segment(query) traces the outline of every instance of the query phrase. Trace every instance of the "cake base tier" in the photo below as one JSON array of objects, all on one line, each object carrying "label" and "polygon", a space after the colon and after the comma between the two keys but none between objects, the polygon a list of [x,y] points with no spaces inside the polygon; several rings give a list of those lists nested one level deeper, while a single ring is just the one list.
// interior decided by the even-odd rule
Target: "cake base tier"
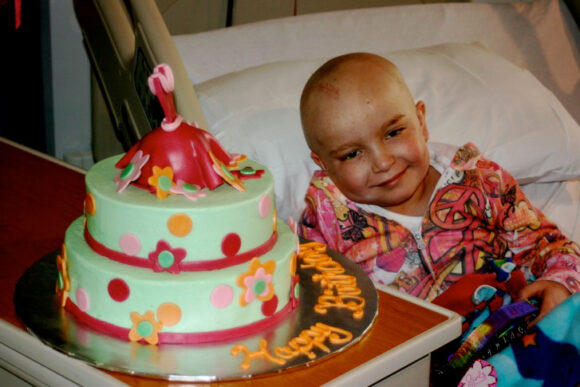
[{"label": "cake base tier", "polygon": [[[316,270],[297,267],[300,278],[300,301],[297,309],[282,322],[258,334],[231,341],[208,345],[176,345],[170,344],[155,346],[124,341],[95,331],[80,322],[58,305],[55,294],[55,283],[57,277],[56,252],[44,257],[33,265],[20,279],[16,287],[14,300],[16,311],[30,332],[47,345],[67,355],[102,369],[146,377],[175,381],[191,381],[204,382],[241,379],[246,379],[252,376],[274,374],[286,369],[312,365],[321,360],[337,354],[358,342],[371,327],[378,311],[378,297],[372,282],[357,266],[340,255],[330,252],[331,257],[345,268],[345,273],[354,276],[365,300],[364,313],[361,319],[355,319],[352,312],[344,308],[329,308],[326,314],[318,314],[314,309],[323,291],[318,283],[311,281]],[[301,355],[285,359],[283,365],[260,358],[250,362],[248,368],[241,367],[246,358],[242,352],[232,356],[232,348],[243,346],[253,353],[259,351],[261,342],[266,344],[266,349],[276,357],[277,349],[287,348],[290,341],[305,331],[321,324],[351,332],[353,338],[341,344],[324,343],[329,351],[325,352],[316,346],[311,349],[314,358]]]},{"label": "cake base tier", "polygon": [[[67,278],[59,280],[68,282],[68,310],[73,303],[82,321],[108,334],[136,341],[138,336],[152,344],[161,343],[199,343],[246,335],[263,329],[267,323],[292,309],[288,305],[294,292],[291,275],[295,262],[296,238],[287,225],[281,222],[278,228],[278,241],[269,252],[250,261],[217,270],[188,272],[184,271],[175,273],[131,266],[110,260],[94,252],[83,239],[83,218],[77,218],[67,230],[65,237]],[[260,270],[265,271],[270,278],[267,290],[271,287],[270,298],[260,299],[259,294],[253,291],[251,280],[259,278]],[[162,324],[149,336],[138,332],[142,323],[150,327],[154,324]]]}]

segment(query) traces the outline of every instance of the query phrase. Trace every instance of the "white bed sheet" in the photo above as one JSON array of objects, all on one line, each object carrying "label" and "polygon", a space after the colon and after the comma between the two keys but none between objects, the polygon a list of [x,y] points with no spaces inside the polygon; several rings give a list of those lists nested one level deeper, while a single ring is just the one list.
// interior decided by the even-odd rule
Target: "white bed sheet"
[{"label": "white bed sheet", "polygon": [[529,69],[546,87],[552,91],[576,120],[580,123],[580,32],[566,7],[557,0],[537,0],[532,3],[449,3],[399,6],[331,12],[277,19],[195,34],[173,36],[174,41],[188,73],[194,84],[228,73],[269,62],[326,57],[354,51],[366,51],[381,52],[414,48],[450,42],[480,42],[518,66]]}]

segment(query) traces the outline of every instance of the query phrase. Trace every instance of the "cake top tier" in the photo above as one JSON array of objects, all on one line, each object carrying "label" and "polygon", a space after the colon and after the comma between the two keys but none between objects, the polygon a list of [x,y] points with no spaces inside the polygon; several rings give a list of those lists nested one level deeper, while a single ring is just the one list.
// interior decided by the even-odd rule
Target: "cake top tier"
[{"label": "cake top tier", "polygon": [[238,162],[245,159],[244,155],[228,153],[210,133],[184,120],[176,111],[173,97],[174,81],[172,71],[168,65],[159,64],[147,81],[151,92],[157,96],[165,115],[160,127],[150,132],[137,142],[119,161],[116,166],[120,171],[115,178],[118,193],[123,192],[130,184],[149,191],[164,200],[169,194],[192,194],[204,188],[215,189],[225,182],[241,192],[245,190],[242,179],[231,171],[238,167]]}]

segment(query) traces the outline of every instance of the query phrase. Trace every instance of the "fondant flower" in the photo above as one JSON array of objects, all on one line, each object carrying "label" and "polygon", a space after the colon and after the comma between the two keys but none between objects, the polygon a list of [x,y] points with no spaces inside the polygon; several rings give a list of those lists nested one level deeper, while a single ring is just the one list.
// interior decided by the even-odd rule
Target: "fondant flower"
[{"label": "fondant flower", "polygon": [[300,284],[299,279],[299,275],[293,275],[291,279],[290,297],[290,301],[292,309],[294,309],[297,307],[299,300],[299,286]]},{"label": "fondant flower", "polygon": [[165,241],[162,240],[157,243],[156,250],[148,255],[149,260],[151,260],[153,264],[153,271],[158,272],[167,271],[172,274],[177,274],[181,271],[180,264],[186,255],[186,250],[182,248],[173,248]]},{"label": "fondant flower", "polygon": [[206,196],[206,193],[200,189],[198,185],[187,183],[181,180],[179,180],[176,185],[171,187],[170,192],[174,194],[182,194],[187,198],[193,201]]},{"label": "fondant flower", "polygon": [[232,156],[232,160],[229,164],[228,167],[231,168],[237,168],[240,162],[241,162],[247,159],[247,156],[244,154],[230,154],[231,158]]},{"label": "fondant flower", "polygon": [[66,246],[64,243],[62,246],[61,253],[57,257],[56,261],[57,265],[58,275],[56,287],[56,294],[58,298],[61,308],[65,306],[68,296],[68,292],[70,288],[70,280],[68,274],[68,262],[66,250]]},{"label": "fondant flower", "polygon": [[161,168],[157,166],[153,166],[152,170],[153,174],[148,180],[148,184],[156,188],[156,194],[159,199],[165,199],[170,192],[171,188],[174,184],[173,180],[174,176],[174,173],[171,167]]},{"label": "fondant flower", "polygon": [[213,168],[216,173],[228,184],[236,189],[240,191],[245,192],[245,188],[242,181],[236,176],[232,174],[227,166],[217,158],[213,154],[210,150],[209,154],[212,160],[213,164]]},{"label": "fondant flower", "polygon": [[123,192],[127,187],[130,183],[138,179],[141,174],[141,171],[143,167],[147,162],[150,156],[148,155],[144,155],[142,150],[138,150],[134,155],[128,165],[123,169],[119,173],[114,180],[117,185],[117,192]]},{"label": "fondant flower", "polygon": [[136,342],[142,339],[151,344],[155,345],[159,342],[158,333],[163,327],[163,325],[155,320],[154,312],[147,310],[143,316],[136,312],[133,312],[129,315],[133,324],[129,334],[129,341]]},{"label": "fondant flower", "polygon": [[256,179],[260,178],[265,172],[266,171],[262,169],[256,170],[251,167],[247,166],[242,169],[229,171],[240,180]]},{"label": "fondant flower", "polygon": [[258,258],[253,258],[250,262],[249,271],[240,275],[237,280],[237,283],[243,290],[240,300],[240,304],[244,306],[256,299],[263,301],[267,301],[274,296],[274,287],[272,280],[276,265],[275,261],[271,260],[262,264]]}]

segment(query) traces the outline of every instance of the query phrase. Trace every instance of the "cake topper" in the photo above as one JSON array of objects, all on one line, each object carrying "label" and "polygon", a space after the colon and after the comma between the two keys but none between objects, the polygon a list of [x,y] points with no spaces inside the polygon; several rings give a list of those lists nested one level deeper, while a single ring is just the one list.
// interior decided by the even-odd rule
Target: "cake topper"
[{"label": "cake topper", "polygon": [[193,200],[205,195],[199,190],[206,188],[213,190],[225,182],[240,191],[245,191],[242,180],[237,174],[230,172],[246,156],[228,153],[209,132],[187,122],[176,111],[173,95],[174,79],[170,67],[165,64],[157,65],[148,80],[150,91],[158,98],[165,116],[160,126],[147,134],[134,145],[129,150],[117,163],[116,167],[122,171],[115,178],[118,193],[124,191],[129,184],[150,191],[162,200],[170,194],[182,194]]}]

